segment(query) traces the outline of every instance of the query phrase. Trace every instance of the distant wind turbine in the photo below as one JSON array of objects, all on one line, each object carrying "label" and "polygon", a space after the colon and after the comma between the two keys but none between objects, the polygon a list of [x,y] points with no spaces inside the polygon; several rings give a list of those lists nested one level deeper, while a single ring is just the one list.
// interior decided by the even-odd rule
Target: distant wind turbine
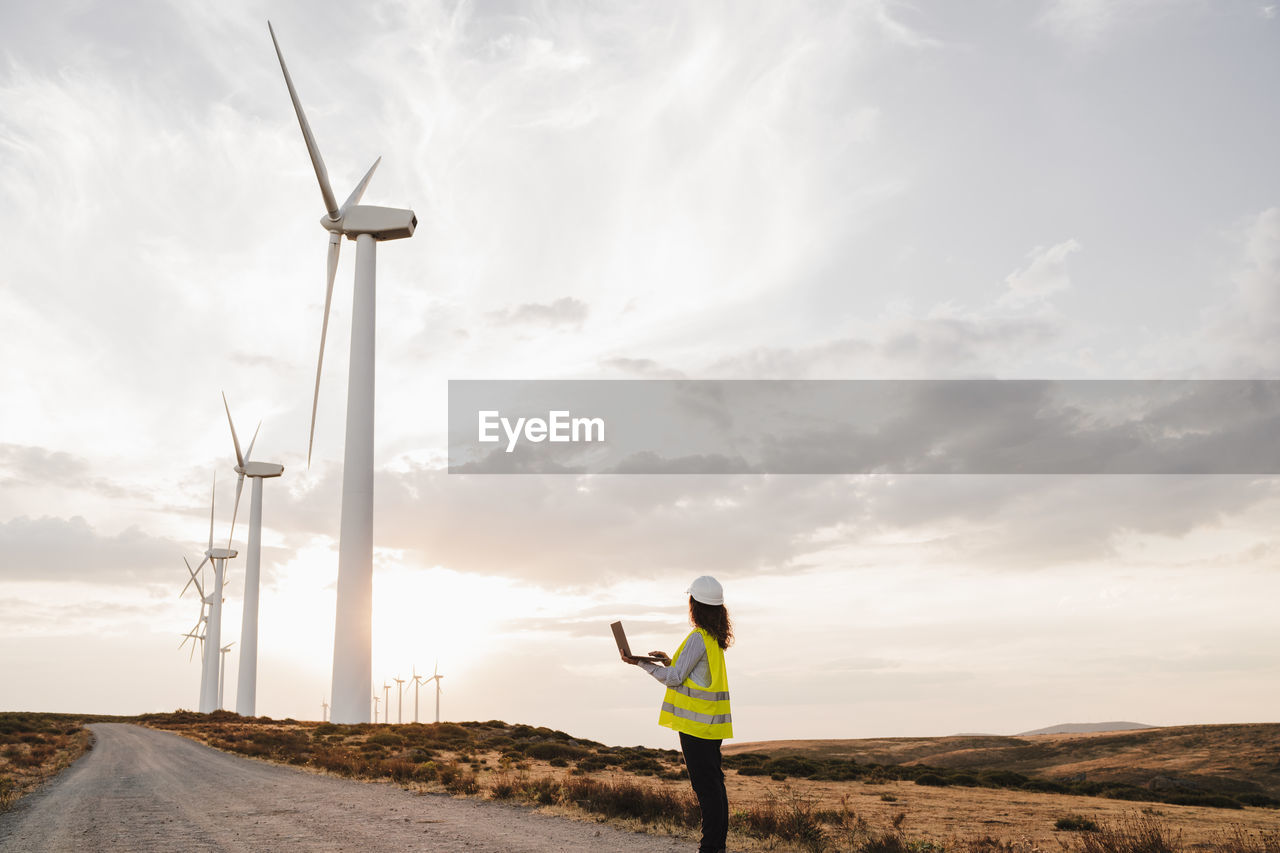
[{"label": "distant wind turbine", "polygon": [[436,705],[435,722],[440,723],[440,701],[441,687],[440,682],[444,676],[438,673],[438,659],[435,664],[433,676],[424,680],[436,682]]},{"label": "distant wind turbine", "polygon": [[[226,561],[236,556],[237,552],[229,548],[215,548],[213,544],[214,514],[216,498],[216,475],[215,471],[211,499],[209,538],[204,560],[193,570],[188,566],[191,576],[188,585],[195,582],[203,602],[209,606],[205,635],[206,642],[204,646],[200,704],[199,709],[201,713],[210,713],[218,707],[219,675],[219,661],[221,617]],[[212,563],[214,570],[214,584],[211,591],[205,590],[197,577],[206,562]]]},{"label": "distant wind turbine", "polygon": [[373,700],[373,719],[376,724],[378,717],[378,708],[379,698],[375,693],[372,698]]},{"label": "distant wind turbine", "polygon": [[322,722],[328,721],[328,711],[329,705],[327,701],[322,698]]},{"label": "distant wind turbine", "polygon": [[389,693],[390,685],[384,681],[384,698],[383,709],[384,723],[389,723]]},{"label": "distant wind turbine", "polygon": [[413,669],[412,680],[414,684],[415,692],[414,715],[414,723],[419,723],[419,686],[429,680],[424,677],[420,676],[416,673],[416,664]]},{"label": "distant wind turbine", "polygon": [[222,710],[224,706],[225,675],[226,655],[234,644],[234,641],[221,648],[221,663],[218,693],[218,709]]},{"label": "distant wind turbine", "polygon": [[398,706],[398,724],[403,724],[403,716],[402,712],[403,708],[403,697],[404,685],[406,680],[396,677],[392,679],[397,683],[399,691]]},{"label": "distant wind turbine", "polygon": [[377,207],[358,204],[381,158],[377,159],[340,208],[337,204],[321,154],[288,71],[270,21],[269,30],[322,195],[326,213],[320,224],[329,232],[326,295],[319,350],[308,453],[310,464],[327,326],[342,237],[356,241],[356,265],[351,333],[336,606],[332,686],[333,720],[342,723],[368,722],[365,697],[372,681],[372,564],[373,536],[376,248],[377,242],[412,237],[418,220],[412,210]]},{"label": "distant wind turbine", "polygon": [[261,544],[262,483],[264,479],[280,477],[284,469],[281,464],[251,461],[250,457],[258,434],[256,429],[247,451],[242,454],[225,394],[222,394],[237,460],[235,470],[238,475],[231,531],[227,542],[230,547],[244,479],[247,475],[252,480],[249,535],[247,546],[245,583],[236,712],[243,716],[256,716],[256,677]]},{"label": "distant wind turbine", "polygon": [[201,673],[201,687],[200,694],[202,698],[204,691],[204,679],[206,675],[204,664],[204,628],[206,624],[206,615],[207,603],[204,599],[203,587],[198,577],[184,557],[184,562],[191,577],[178,597],[185,593],[187,587],[194,581],[201,599],[201,608],[198,620],[191,630],[181,635],[183,638],[179,646],[179,650],[190,641],[191,649],[188,660],[192,661],[198,644],[202,657],[200,669]]}]

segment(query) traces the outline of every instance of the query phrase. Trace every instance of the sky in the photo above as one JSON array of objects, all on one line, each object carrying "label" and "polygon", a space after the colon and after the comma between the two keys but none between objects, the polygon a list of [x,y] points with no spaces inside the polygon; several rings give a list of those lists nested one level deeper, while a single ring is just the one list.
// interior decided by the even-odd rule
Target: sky
[{"label": "sky", "polygon": [[[610,743],[670,746],[674,735],[656,725],[661,687],[617,658],[607,623],[622,618],[635,648],[673,650],[687,630],[685,588],[701,573],[721,579],[738,640],[726,655],[739,740],[1012,733],[1062,722],[1132,720],[1155,725],[1272,721],[1280,698],[1278,481],[1259,476],[817,476],[471,475],[447,473],[447,381],[463,379],[1267,379],[1280,377],[1280,108],[1280,26],[1276,4],[1251,0],[1049,0],[627,3],[441,2],[302,3],[53,0],[0,6],[0,691],[0,709],[127,714],[197,706],[200,668],[177,643],[200,613],[183,565],[207,547],[210,484],[217,473],[216,537],[229,535],[235,461],[220,394],[225,391],[242,440],[262,421],[253,458],[285,465],[284,477],[265,483],[258,713],[319,720],[330,689],[353,251],[346,247],[336,281],[312,462],[306,445],[324,291],[323,206],[266,28],[271,18],[340,200],[381,155],[365,203],[415,209],[416,235],[379,247],[373,686],[440,666],[442,717],[540,724]],[[244,569],[231,561],[222,637],[239,639]],[[236,649],[227,658],[227,705],[234,707]],[[245,547],[247,494],[233,538]]]}]

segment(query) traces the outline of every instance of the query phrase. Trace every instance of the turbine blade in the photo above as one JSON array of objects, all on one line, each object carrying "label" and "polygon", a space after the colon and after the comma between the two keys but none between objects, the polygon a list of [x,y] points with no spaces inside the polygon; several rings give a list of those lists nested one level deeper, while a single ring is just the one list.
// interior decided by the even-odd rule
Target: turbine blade
[{"label": "turbine blade", "polygon": [[318,358],[309,437],[308,454],[308,468],[310,465],[314,441],[314,431],[317,411],[324,350],[333,289],[340,251],[341,238],[339,234],[331,233],[330,237],[327,260],[327,282],[319,352]]},{"label": "turbine blade", "polygon": [[216,498],[216,469],[213,479],[213,487],[211,491],[211,503],[210,522],[209,541],[208,550],[212,551],[213,547],[214,513]]},{"label": "turbine blade", "polygon": [[241,496],[244,479],[244,474],[242,473],[238,476],[231,528],[228,539],[227,549],[230,550],[236,519],[238,512],[238,504]]},{"label": "turbine blade", "polygon": [[244,461],[247,462],[251,459],[252,451],[261,428],[262,422],[259,421],[247,451],[245,452]]},{"label": "turbine blade", "polygon": [[183,558],[190,575],[188,582],[184,586],[179,595],[180,599],[187,589],[194,581],[198,592],[203,599],[203,592],[200,584],[197,578],[196,571],[191,568],[189,562],[184,556]]},{"label": "turbine blade", "polygon": [[224,391],[222,395],[224,403],[224,408],[226,412],[234,444],[237,462],[237,465],[243,469],[245,462],[245,458],[241,451],[234,425]]},{"label": "turbine blade", "polygon": [[379,156],[343,204],[339,214],[344,216],[348,209],[358,204],[368,186],[375,171],[380,163],[381,157]]},{"label": "turbine blade", "polygon": [[269,30],[299,123],[321,190],[326,210],[331,219],[337,219],[340,214],[319,149],[297,94],[272,26],[268,20]]}]

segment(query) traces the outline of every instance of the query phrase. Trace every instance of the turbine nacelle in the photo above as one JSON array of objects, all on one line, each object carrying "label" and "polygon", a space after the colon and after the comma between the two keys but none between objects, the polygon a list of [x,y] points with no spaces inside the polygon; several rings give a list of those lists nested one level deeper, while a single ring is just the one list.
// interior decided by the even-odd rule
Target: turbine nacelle
[{"label": "turbine nacelle", "polygon": [[264,479],[282,476],[284,466],[280,464],[246,460],[244,464],[235,466],[234,470],[238,475]]},{"label": "turbine nacelle", "polygon": [[211,559],[228,559],[235,558],[238,552],[234,549],[222,548],[210,548],[205,552],[205,556]]},{"label": "turbine nacelle", "polygon": [[380,241],[408,238],[414,234],[418,220],[413,210],[391,208],[368,205],[354,205],[341,209],[337,218],[331,218],[327,215],[320,218],[320,225],[333,234],[343,235],[353,240],[363,234],[367,234]]}]

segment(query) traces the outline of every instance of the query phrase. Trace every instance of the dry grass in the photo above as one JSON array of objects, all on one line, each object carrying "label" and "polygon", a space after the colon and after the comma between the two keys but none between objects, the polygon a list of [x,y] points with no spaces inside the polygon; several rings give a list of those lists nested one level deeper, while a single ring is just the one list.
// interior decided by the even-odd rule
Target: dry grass
[{"label": "dry grass", "polygon": [[1225,792],[1256,791],[1280,798],[1280,723],[1260,723],[1166,727],[1128,731],[1070,734],[1011,736],[984,735],[919,738],[876,738],[845,740],[800,740],[726,744],[724,754],[765,753],[771,756],[799,756],[814,759],[845,758],[864,764],[918,765],[976,773],[984,769],[998,768],[1040,778],[1064,780],[1086,778],[1092,781],[1148,785],[1154,780],[1184,781],[1191,787],[1205,787]]},{"label": "dry grass", "polygon": [[[982,851],[986,853],[1029,853],[1035,851],[1142,853],[1221,850],[1237,853],[1280,853],[1280,811],[1250,807],[1236,810],[1127,801],[992,787],[932,786],[869,775],[846,781],[744,775],[728,768],[726,779],[732,810],[732,847],[751,851]],[[690,838],[696,835],[698,813],[677,751],[610,747],[555,731],[499,722],[428,725],[339,725],[241,718],[226,712],[204,715],[184,713],[143,718],[148,725],[170,729],[229,751],[357,779],[390,781],[411,789],[524,803],[583,820],[605,820],[632,828]],[[1056,828],[1066,818],[1069,825],[1099,827],[1095,832]]]},{"label": "dry grass", "polygon": [[20,798],[63,770],[91,747],[90,734],[76,718],[45,714],[0,712],[0,811],[8,810]]}]

